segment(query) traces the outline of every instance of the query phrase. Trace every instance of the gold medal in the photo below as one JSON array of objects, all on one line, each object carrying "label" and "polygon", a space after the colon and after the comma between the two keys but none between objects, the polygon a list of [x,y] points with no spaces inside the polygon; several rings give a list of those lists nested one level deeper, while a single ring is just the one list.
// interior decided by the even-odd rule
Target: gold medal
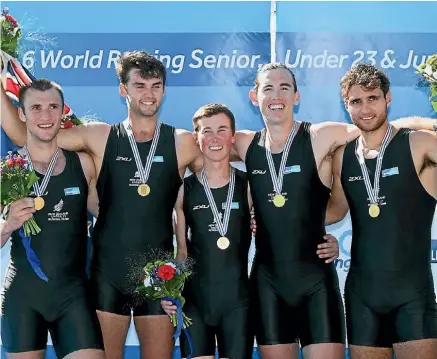
[{"label": "gold medal", "polygon": [[378,217],[380,213],[380,209],[378,205],[376,204],[371,204],[369,208],[369,215],[373,218],[374,218]]},{"label": "gold medal", "polygon": [[230,242],[228,238],[223,236],[224,237],[220,237],[217,241],[217,247],[223,250],[228,248],[230,244]]},{"label": "gold medal", "polygon": [[142,184],[138,186],[138,194],[143,197],[149,195],[150,191],[150,186],[146,184]]},{"label": "gold medal", "polygon": [[283,207],[285,203],[285,198],[284,196],[280,194],[276,194],[273,199],[273,204],[277,207]]},{"label": "gold medal", "polygon": [[44,207],[45,203],[44,199],[41,197],[36,197],[34,200],[34,205],[36,210],[40,210]]}]

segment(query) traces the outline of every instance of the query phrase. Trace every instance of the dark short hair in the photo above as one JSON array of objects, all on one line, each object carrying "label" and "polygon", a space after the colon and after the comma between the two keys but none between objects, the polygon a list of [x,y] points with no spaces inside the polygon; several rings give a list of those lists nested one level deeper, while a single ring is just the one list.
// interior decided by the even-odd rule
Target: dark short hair
[{"label": "dark short hair", "polygon": [[291,74],[292,78],[292,83],[294,87],[294,91],[297,92],[297,85],[295,76],[291,69],[284,64],[279,62],[276,62],[272,63],[264,64],[264,65],[258,69],[256,77],[254,82],[253,89],[258,92],[259,82],[259,75],[268,71],[279,69],[284,69],[288,71]]},{"label": "dark short hair", "polygon": [[156,58],[149,54],[143,51],[129,51],[122,54],[119,58],[116,67],[116,72],[119,79],[120,83],[125,84],[129,81],[129,72],[133,69],[138,69],[141,77],[145,79],[154,78],[158,78],[162,80],[165,87],[166,81],[166,69],[163,63]]},{"label": "dark short hair", "polygon": [[232,112],[226,105],[222,104],[208,104],[199,108],[195,113],[192,118],[194,130],[197,132],[199,129],[199,125],[198,123],[200,119],[205,117],[209,118],[215,115],[222,114],[226,115],[229,118],[232,132],[234,135],[235,131],[235,118]]},{"label": "dark short hair", "polygon": [[387,75],[383,71],[372,65],[364,63],[359,63],[352,67],[342,78],[340,82],[341,90],[341,95],[344,101],[348,100],[350,90],[353,86],[358,85],[368,90],[372,90],[377,88],[381,89],[385,97],[390,89],[390,81]]},{"label": "dark short hair", "polygon": [[29,90],[34,90],[44,92],[52,89],[56,89],[61,99],[62,107],[63,109],[64,105],[64,97],[62,89],[60,85],[54,82],[47,79],[36,79],[28,85],[26,85],[20,88],[18,97],[19,105],[23,112],[25,112],[24,105],[24,100],[25,102],[26,95]]}]

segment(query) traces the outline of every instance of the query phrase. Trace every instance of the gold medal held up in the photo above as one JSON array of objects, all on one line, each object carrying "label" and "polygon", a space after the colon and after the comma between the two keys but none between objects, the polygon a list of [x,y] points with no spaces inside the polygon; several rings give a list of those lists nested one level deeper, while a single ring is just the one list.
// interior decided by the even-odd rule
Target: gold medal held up
[{"label": "gold medal held up", "polygon": [[139,195],[145,197],[143,196],[148,196],[151,190],[149,185],[145,184],[142,184],[138,186],[138,190],[137,190]]},{"label": "gold medal held up", "polygon": [[223,236],[224,237],[220,237],[217,241],[217,247],[223,250],[227,249],[229,247],[230,243],[229,239],[227,237]]},{"label": "gold medal held up", "polygon": [[280,194],[276,194],[273,198],[273,204],[277,207],[283,207],[286,201],[284,196]]},{"label": "gold medal held up", "polygon": [[380,209],[378,205],[376,204],[371,204],[369,208],[369,215],[373,218],[374,218],[378,217],[380,213]]},{"label": "gold medal held up", "polygon": [[41,197],[36,197],[34,200],[34,205],[36,210],[40,210],[44,207],[45,203],[44,199]]}]

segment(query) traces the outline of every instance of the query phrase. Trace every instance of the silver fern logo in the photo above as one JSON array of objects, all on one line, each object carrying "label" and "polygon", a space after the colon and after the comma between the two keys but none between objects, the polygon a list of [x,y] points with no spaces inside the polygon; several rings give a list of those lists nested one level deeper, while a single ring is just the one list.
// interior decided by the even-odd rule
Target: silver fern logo
[{"label": "silver fern logo", "polygon": [[62,210],[64,203],[62,199],[61,199],[59,203],[54,206],[54,212],[60,212]]},{"label": "silver fern logo", "polygon": [[69,219],[69,212],[64,210],[64,201],[61,199],[53,208],[53,212],[48,213],[48,220],[51,221],[68,221]]}]

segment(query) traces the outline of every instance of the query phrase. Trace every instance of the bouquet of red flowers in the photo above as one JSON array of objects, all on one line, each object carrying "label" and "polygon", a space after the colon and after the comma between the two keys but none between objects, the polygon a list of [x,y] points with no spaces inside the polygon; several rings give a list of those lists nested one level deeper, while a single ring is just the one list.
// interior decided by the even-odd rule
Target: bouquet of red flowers
[{"label": "bouquet of red flowers", "polygon": [[[159,300],[163,299],[171,301],[182,310],[185,300],[182,295],[183,289],[186,279],[192,274],[186,263],[172,258],[163,258],[147,263],[144,269],[144,275],[143,282],[137,288],[137,292],[141,295],[149,299],[155,300]],[[176,327],[181,326],[185,329],[192,324],[191,319],[186,316],[181,310],[180,315],[176,314],[171,317],[172,324]]]},{"label": "bouquet of red flowers", "polygon": [[18,49],[18,42],[22,34],[18,22],[14,17],[9,14],[8,8],[4,8],[1,12],[0,19],[0,24],[2,36],[1,37],[1,49],[7,53],[14,57],[18,57],[17,47]]},{"label": "bouquet of red flowers", "polygon": [[[19,23],[9,12],[9,8],[2,8],[0,16],[1,38],[1,65],[0,63],[2,74],[5,73],[6,80],[5,83],[5,90],[7,95],[14,105],[18,108],[18,96],[20,88],[33,82],[35,78],[28,69],[23,66],[18,59],[23,46],[21,43],[23,42],[23,33]],[[76,116],[68,104],[64,104],[64,115],[61,121],[61,127],[66,129],[81,125],[94,120],[93,116],[86,116],[79,118]],[[45,46],[49,44],[53,44],[54,40],[46,37],[42,33],[30,39],[31,36],[27,36],[27,40],[33,42],[39,42]]]},{"label": "bouquet of red flowers", "polygon": [[[29,196],[33,185],[39,179],[34,171],[29,168],[26,158],[17,152],[8,151],[8,155],[0,160],[1,188],[1,204],[6,206],[22,198]],[[33,217],[24,223],[23,228],[26,236],[35,235],[41,231]]]},{"label": "bouquet of red flowers", "polygon": [[191,258],[187,258],[184,262],[174,259],[173,253],[156,253],[152,250],[149,254],[149,258],[153,257],[153,259],[149,259],[143,269],[141,277],[141,283],[137,286],[135,291],[141,296],[153,300],[166,300],[171,302],[177,307],[177,311],[175,315],[171,316],[171,322],[176,328],[175,332],[173,336],[176,341],[179,337],[183,330],[189,343],[191,353],[187,355],[187,359],[191,359],[193,351],[191,338],[187,329],[192,323],[191,319],[182,311],[185,301],[182,295],[183,290],[186,279],[192,274],[192,269],[193,262]]}]

